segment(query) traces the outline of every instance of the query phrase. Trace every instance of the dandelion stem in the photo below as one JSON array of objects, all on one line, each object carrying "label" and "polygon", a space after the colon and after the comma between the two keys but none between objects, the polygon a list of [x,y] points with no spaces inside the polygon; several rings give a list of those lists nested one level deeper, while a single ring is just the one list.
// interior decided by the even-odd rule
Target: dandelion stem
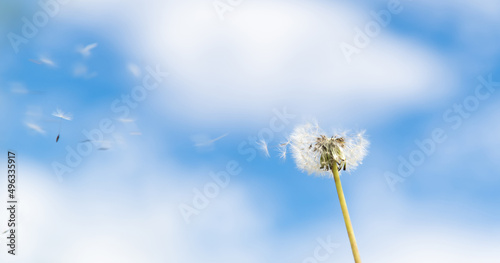
[{"label": "dandelion stem", "polygon": [[355,263],[361,263],[361,259],[359,253],[352,226],[347,206],[342,187],[338,170],[337,165],[335,161],[333,161],[331,167],[336,187],[337,192],[343,215],[350,242]]}]

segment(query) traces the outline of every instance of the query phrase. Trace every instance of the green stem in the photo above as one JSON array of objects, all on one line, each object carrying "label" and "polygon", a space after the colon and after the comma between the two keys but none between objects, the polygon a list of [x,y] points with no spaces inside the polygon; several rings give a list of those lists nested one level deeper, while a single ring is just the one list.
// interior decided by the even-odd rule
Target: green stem
[{"label": "green stem", "polygon": [[355,263],[361,263],[361,259],[359,253],[352,226],[348,211],[348,210],[344,195],[336,162],[332,162],[334,163],[331,168],[335,182],[337,192],[345,223],[349,238]]}]

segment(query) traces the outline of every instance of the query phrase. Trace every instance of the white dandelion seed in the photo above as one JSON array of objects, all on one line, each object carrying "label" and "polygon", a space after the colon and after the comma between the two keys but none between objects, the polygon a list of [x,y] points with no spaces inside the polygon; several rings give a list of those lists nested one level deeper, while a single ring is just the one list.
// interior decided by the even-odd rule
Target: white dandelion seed
[{"label": "white dandelion seed", "polygon": [[115,143],[114,141],[104,140],[95,140],[85,139],[87,140],[82,140],[81,143],[89,142],[93,144],[98,147],[97,149],[101,151],[105,151],[111,149],[113,144]]},{"label": "white dandelion seed", "polygon": [[214,139],[208,139],[203,135],[195,136],[193,139],[195,142],[194,146],[199,147],[209,147],[213,146],[215,142],[227,136],[229,134],[227,133],[226,133]]},{"label": "white dandelion seed", "polygon": [[33,123],[27,122],[24,124],[29,128],[41,134],[45,134],[46,133],[45,130],[38,125]]},{"label": "white dandelion seed", "polygon": [[46,57],[40,57],[39,59],[39,63],[40,62],[49,66],[54,67],[56,66],[55,62],[52,60]]},{"label": "white dandelion seed", "polygon": [[128,63],[127,67],[130,72],[131,72],[134,77],[140,77],[141,73],[141,69],[136,64],[132,63]]},{"label": "white dandelion seed", "polygon": [[261,140],[255,143],[259,146],[259,147],[264,153],[266,157],[270,157],[269,151],[268,149],[268,145],[266,141],[265,140]]},{"label": "white dandelion seed", "polygon": [[118,121],[124,123],[127,127],[128,125],[128,129],[132,131],[129,132],[129,134],[134,136],[141,135],[143,134],[139,131],[139,130],[136,124],[135,125],[136,120],[131,118],[119,118]]},{"label": "white dandelion seed", "polygon": [[52,115],[58,118],[59,118],[59,127],[58,134],[56,138],[56,143],[59,141],[60,137],[61,127],[63,118],[65,120],[71,121],[72,120],[72,116],[69,114],[67,114],[62,111],[58,108],[55,112],[52,113]]},{"label": "white dandelion seed", "polygon": [[77,52],[78,52],[85,57],[87,57],[91,55],[91,50],[97,47],[98,45],[98,43],[93,43],[86,46],[77,48]]},{"label": "white dandelion seed", "polygon": [[21,94],[28,94],[29,92],[23,84],[19,83],[13,83],[11,86],[11,91],[12,93]]},{"label": "white dandelion seed", "polygon": [[37,64],[39,64],[39,65],[43,63],[39,61],[34,59],[29,59],[30,62]]},{"label": "white dandelion seed", "polygon": [[117,120],[123,123],[130,123],[135,122],[135,119],[129,118],[120,118]]},{"label": "white dandelion seed", "polygon": [[287,152],[288,146],[290,143],[290,138],[287,142],[283,143],[278,146],[278,150],[280,153],[280,158],[285,159],[286,159]]},{"label": "white dandelion seed", "polygon": [[328,137],[325,134],[320,128],[317,123],[307,123],[296,127],[290,136],[288,142],[281,145],[281,157],[285,158],[287,154],[287,148],[289,147],[296,164],[298,168],[310,174],[325,175],[329,175],[334,160],[338,169],[342,169],[350,172],[357,168],[358,165],[362,163],[363,158],[366,156],[369,143],[364,137],[364,132],[360,132],[354,135],[347,132],[337,132],[334,136]]},{"label": "white dandelion seed", "polygon": [[52,113],[53,116],[66,120],[70,121],[72,120],[72,116],[69,114],[65,113],[61,110],[59,109],[60,108],[56,109],[56,111]]},{"label": "white dandelion seed", "polygon": [[97,72],[93,71],[91,72],[87,66],[83,64],[79,63],[81,64],[76,64],[73,69],[73,73],[74,77],[81,77],[86,79],[90,79],[95,77],[99,74]]}]

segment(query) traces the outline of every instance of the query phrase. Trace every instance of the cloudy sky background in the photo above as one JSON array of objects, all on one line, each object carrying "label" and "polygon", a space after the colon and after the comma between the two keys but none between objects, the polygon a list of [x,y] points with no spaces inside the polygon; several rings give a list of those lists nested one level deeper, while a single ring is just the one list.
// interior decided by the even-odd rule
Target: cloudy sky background
[{"label": "cloudy sky background", "polygon": [[[333,180],[307,176],[296,169],[293,160],[280,160],[275,148],[296,125],[315,118],[323,128],[366,129],[371,145],[369,154],[358,170],[341,177],[363,262],[488,262],[499,257],[500,203],[500,137],[500,102],[497,91],[482,101],[455,127],[442,116],[456,104],[469,100],[480,83],[478,77],[500,81],[499,5],[498,1],[400,1],[401,11],[348,62],[340,48],[342,43],[353,45],[357,27],[361,29],[374,20],[370,13],[387,9],[389,1],[238,1],[222,20],[211,1],[163,1],[71,0],[62,5],[37,33],[15,49],[9,40],[9,32],[22,36],[23,18],[30,20],[44,9],[35,1],[1,2],[0,7],[0,151],[14,150],[18,155],[19,220],[18,257],[7,255],[4,244],[0,256],[2,262],[305,262],[324,239],[339,245],[321,262],[351,262],[352,257]],[[195,192],[214,182],[210,174],[222,171],[235,161],[241,170],[199,213],[186,222],[179,210],[181,204],[192,205]],[[407,158],[418,149],[414,141],[430,139],[435,129],[442,129],[447,137],[403,181],[391,187],[385,175],[398,173],[399,157]],[[115,130],[91,146],[93,151],[60,177],[52,166],[56,163],[67,165],[68,149],[76,149],[86,138],[84,132],[98,128],[102,119],[110,119]],[[111,108],[141,84],[149,66],[169,73],[159,87],[146,93],[146,98],[130,108],[127,117]],[[62,122],[60,141],[55,143],[60,123],[51,114],[58,108],[71,113],[74,120]],[[266,158],[255,143],[261,136],[269,142],[271,158]],[[292,116],[271,133],[272,123],[283,110]],[[0,209],[0,232],[6,228],[7,211]],[[7,195],[6,177],[0,181],[0,191]],[[97,46],[85,53],[80,50],[95,42]]]}]

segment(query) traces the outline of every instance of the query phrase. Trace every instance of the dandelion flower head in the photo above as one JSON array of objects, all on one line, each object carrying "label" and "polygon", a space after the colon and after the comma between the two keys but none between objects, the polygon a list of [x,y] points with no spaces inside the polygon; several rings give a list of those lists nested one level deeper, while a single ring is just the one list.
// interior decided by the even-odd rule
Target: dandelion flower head
[{"label": "dandelion flower head", "polygon": [[299,126],[294,129],[287,142],[281,145],[282,158],[286,157],[288,148],[290,150],[298,168],[311,174],[324,175],[330,174],[330,170],[334,167],[351,172],[361,164],[364,157],[366,156],[369,143],[364,136],[364,131],[356,133],[338,132],[333,136],[329,137],[321,130],[317,123],[307,123]]}]

